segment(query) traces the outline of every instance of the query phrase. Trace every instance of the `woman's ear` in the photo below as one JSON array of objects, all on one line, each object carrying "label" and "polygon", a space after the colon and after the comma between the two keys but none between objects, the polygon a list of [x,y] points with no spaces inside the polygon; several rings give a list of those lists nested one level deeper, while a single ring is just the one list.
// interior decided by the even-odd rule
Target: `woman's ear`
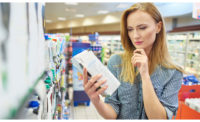
[{"label": "woman's ear", "polygon": [[162,23],[160,20],[156,25],[156,33],[158,34],[159,33],[161,29],[163,24]]}]

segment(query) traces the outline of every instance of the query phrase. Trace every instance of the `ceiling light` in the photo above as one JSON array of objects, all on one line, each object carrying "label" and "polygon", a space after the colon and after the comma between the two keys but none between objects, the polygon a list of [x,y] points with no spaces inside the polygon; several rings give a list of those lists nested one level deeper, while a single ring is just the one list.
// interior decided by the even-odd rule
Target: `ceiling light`
[{"label": "ceiling light", "polygon": [[45,20],[46,23],[52,23],[52,20]]},{"label": "ceiling light", "polygon": [[76,9],[70,8],[72,9],[66,8],[65,11],[70,12],[76,12]]},{"label": "ceiling light", "polygon": [[95,23],[95,21],[91,19],[87,18],[85,20],[84,18],[83,25],[85,26],[94,25]]},{"label": "ceiling light", "polygon": [[120,3],[117,7],[118,8],[127,8],[131,5],[129,4],[124,4]]},{"label": "ceiling light", "polygon": [[104,10],[100,10],[99,9],[98,14],[106,14],[110,11]]},{"label": "ceiling light", "polygon": [[81,18],[85,16],[82,14],[76,14],[75,16]]},{"label": "ceiling light", "polygon": [[69,5],[78,5],[78,3],[76,2],[67,2],[64,4]]},{"label": "ceiling light", "polygon": [[106,15],[103,20],[102,22],[105,24],[111,23],[115,23],[119,22],[119,18],[115,17],[117,16],[110,15]]},{"label": "ceiling light", "polygon": [[70,9],[71,12],[76,12],[76,9],[72,9],[74,8]]},{"label": "ceiling light", "polygon": [[70,11],[70,9],[68,8],[66,8],[65,11]]},{"label": "ceiling light", "polygon": [[58,17],[57,19],[61,21],[65,21],[67,19],[64,17]]}]

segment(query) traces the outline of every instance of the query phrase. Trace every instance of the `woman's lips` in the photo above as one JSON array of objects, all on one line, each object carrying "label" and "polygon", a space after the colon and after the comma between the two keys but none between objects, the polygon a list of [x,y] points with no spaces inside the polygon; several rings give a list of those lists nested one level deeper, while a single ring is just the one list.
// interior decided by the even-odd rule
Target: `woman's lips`
[{"label": "woman's lips", "polygon": [[144,42],[140,41],[135,42],[136,45],[140,45]]}]

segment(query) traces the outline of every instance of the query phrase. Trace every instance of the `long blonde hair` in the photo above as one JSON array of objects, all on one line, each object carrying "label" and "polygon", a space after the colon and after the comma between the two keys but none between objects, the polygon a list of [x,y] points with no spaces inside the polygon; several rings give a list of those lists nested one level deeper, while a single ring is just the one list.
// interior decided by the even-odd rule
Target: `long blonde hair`
[{"label": "long blonde hair", "polygon": [[160,65],[166,68],[175,69],[179,70],[179,71],[183,72],[183,70],[179,67],[173,64],[169,55],[167,46],[166,41],[166,34],[165,30],[164,21],[160,13],[156,7],[151,3],[136,3],[128,9],[123,12],[121,20],[121,39],[122,45],[125,51],[121,54],[120,55],[122,58],[122,65],[121,63],[122,69],[120,77],[123,80],[127,82],[134,83],[135,78],[137,74],[131,62],[131,58],[133,55],[133,51],[136,49],[132,43],[128,35],[127,28],[127,18],[129,14],[134,12],[138,10],[140,10],[149,14],[154,19],[156,23],[161,22],[162,22],[162,27],[160,31],[156,36],[156,38],[151,50],[148,61],[149,67],[149,71],[150,75],[153,73],[157,66],[158,65]]}]

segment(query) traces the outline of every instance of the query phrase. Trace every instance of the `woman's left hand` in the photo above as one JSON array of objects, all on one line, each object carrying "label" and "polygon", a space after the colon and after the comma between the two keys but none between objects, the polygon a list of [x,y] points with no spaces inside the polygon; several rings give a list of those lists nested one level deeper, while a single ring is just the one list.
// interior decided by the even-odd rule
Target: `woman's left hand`
[{"label": "woman's left hand", "polygon": [[148,58],[144,50],[145,49],[136,49],[133,53],[133,55],[131,59],[131,61],[134,67],[136,66],[138,69],[141,75],[148,75],[149,74],[148,63]]}]

